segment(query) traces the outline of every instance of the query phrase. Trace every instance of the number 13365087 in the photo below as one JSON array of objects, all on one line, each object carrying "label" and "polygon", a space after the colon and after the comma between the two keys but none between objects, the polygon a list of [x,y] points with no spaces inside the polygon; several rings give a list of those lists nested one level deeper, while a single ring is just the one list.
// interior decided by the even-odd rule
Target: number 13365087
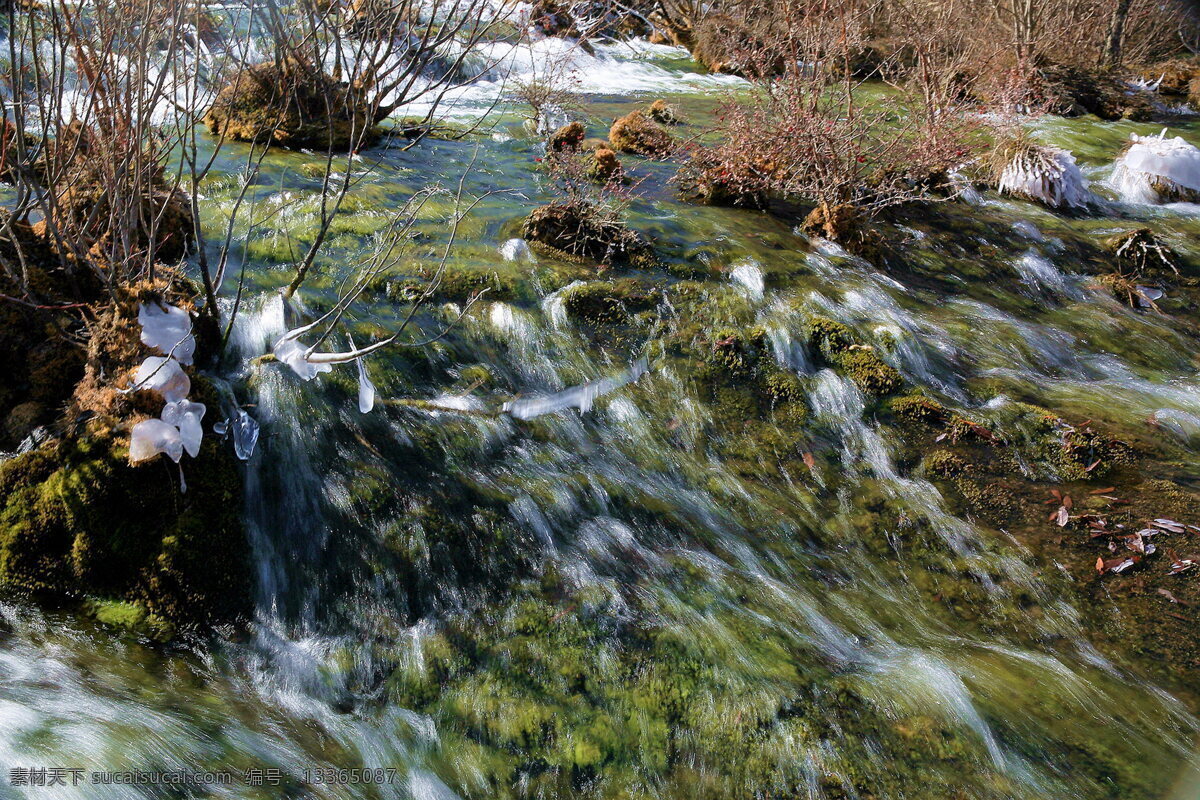
[{"label": "number 13365087", "polygon": [[310,769],[306,768],[302,772],[302,779],[304,783],[311,784],[392,784],[396,782],[399,771],[395,768],[326,768]]}]

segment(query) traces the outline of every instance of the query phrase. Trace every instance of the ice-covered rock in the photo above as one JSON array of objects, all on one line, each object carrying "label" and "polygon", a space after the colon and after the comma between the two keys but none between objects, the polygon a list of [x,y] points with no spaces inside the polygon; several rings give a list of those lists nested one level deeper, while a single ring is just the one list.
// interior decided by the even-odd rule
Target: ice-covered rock
[{"label": "ice-covered rock", "polygon": [[1158,135],[1144,136],[1132,135],[1130,144],[1115,162],[1110,182],[1126,202],[1148,204],[1177,201],[1194,202],[1200,201],[1200,149],[1180,137],[1167,138],[1165,129]]},{"label": "ice-covered rock", "polygon": [[155,304],[141,304],[139,308],[138,321],[142,328],[140,338],[142,343],[149,347],[158,349],[163,355],[172,355],[181,363],[187,365],[192,363],[196,344],[192,331],[191,319],[187,311],[178,307],[167,305],[161,307]]},{"label": "ice-covered rock", "polygon": [[149,419],[136,423],[131,431],[130,454],[130,461],[135,463],[152,459],[162,452],[177,463],[181,460],[184,448],[184,444],[178,428],[160,419]]},{"label": "ice-covered rock", "polygon": [[198,456],[203,434],[201,422],[207,408],[202,404],[183,399],[175,402],[170,402],[165,405],[160,415],[161,420],[177,428],[185,450],[190,456],[194,457]]},{"label": "ice-covered rock", "polygon": [[506,261],[515,262],[531,262],[535,261],[535,257],[527,242],[521,238],[513,238],[506,241],[501,245],[499,250],[501,255]]},{"label": "ice-covered rock", "polygon": [[158,391],[169,404],[184,399],[190,390],[190,380],[177,360],[164,356],[148,356],[134,374],[134,388]]},{"label": "ice-covered rock", "polygon": [[1092,198],[1088,183],[1076,163],[1073,155],[1061,149],[1039,146],[1033,146],[1018,152],[1004,168],[1000,175],[998,188],[1001,193],[1017,196],[1043,203],[1052,208],[1076,208],[1086,206]]}]

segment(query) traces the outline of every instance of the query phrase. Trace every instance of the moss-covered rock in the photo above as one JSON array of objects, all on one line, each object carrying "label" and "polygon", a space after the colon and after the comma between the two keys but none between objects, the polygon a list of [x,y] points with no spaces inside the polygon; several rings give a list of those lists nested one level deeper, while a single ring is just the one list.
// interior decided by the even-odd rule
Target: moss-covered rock
[{"label": "moss-covered rock", "polygon": [[564,290],[562,296],[565,310],[569,316],[577,321],[598,325],[623,325],[629,322],[633,314],[654,309],[661,301],[661,295],[640,282],[630,279],[620,279],[615,281],[598,281],[575,284]]},{"label": "moss-covered rock", "polygon": [[627,264],[638,266],[652,266],[656,261],[650,244],[640,235],[604,209],[586,202],[552,204],[535,209],[522,225],[522,236],[533,245],[542,248],[552,254],[576,261]]},{"label": "moss-covered rock", "polygon": [[897,392],[905,383],[899,372],[883,360],[873,346],[860,343],[853,331],[845,325],[825,317],[811,316],[806,320],[805,327],[810,344],[826,363],[850,379],[864,393],[874,396],[884,396]]},{"label": "moss-covered rock", "polygon": [[599,147],[594,150],[587,168],[589,178],[599,183],[607,184],[622,181],[624,173],[623,168],[615,152],[607,147]]},{"label": "moss-covered rock", "polygon": [[635,111],[613,122],[609,134],[609,141],[613,150],[640,155],[652,158],[661,158],[670,154],[675,148],[674,140],[667,131],[640,111]]},{"label": "moss-covered rock", "polygon": [[548,142],[548,147],[551,151],[560,152],[574,152],[579,150],[586,137],[586,128],[582,122],[576,120],[570,122],[556,130],[551,136]]},{"label": "moss-covered rock", "polygon": [[214,437],[207,437],[199,456],[186,462],[188,492],[182,494],[177,471],[160,460],[130,467],[126,445],[118,433],[95,425],[82,435],[50,444],[0,463],[0,588],[42,600],[63,601],[91,596],[120,599],[174,625],[206,625],[236,619],[249,611],[249,552],[240,521],[240,480],[232,453]]},{"label": "moss-covered rock", "polygon": [[677,107],[660,98],[656,100],[644,109],[643,113],[649,119],[654,122],[664,125],[681,125],[684,121]]},{"label": "moss-covered rock", "polygon": [[382,113],[371,108],[362,89],[339,83],[316,68],[294,60],[253,65],[245,69],[220,91],[204,117],[204,122],[213,134],[237,141],[270,143],[284,147],[344,151],[371,143],[379,137],[377,125]]}]

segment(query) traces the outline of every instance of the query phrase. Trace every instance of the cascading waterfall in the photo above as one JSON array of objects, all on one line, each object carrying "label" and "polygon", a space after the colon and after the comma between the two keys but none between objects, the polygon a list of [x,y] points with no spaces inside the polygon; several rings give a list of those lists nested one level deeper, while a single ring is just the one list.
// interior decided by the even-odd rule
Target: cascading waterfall
[{"label": "cascading waterfall", "polygon": [[[865,781],[886,796],[906,747],[938,750],[929,779],[979,798],[1107,798],[1108,778],[1066,768],[1098,730],[1117,756],[1163,774],[1188,759],[1200,726],[1179,701],[1097,650],[1080,631],[1079,612],[1031,566],[1027,553],[954,511],[933,482],[914,473],[902,447],[852,380],[822,362],[805,335],[804,315],[817,311],[849,327],[909,383],[975,415],[1001,417],[1005,395],[983,404],[970,389],[980,376],[1038,388],[1078,409],[1103,404],[1126,419],[1156,414],[1190,459],[1200,420],[1196,376],[1168,322],[1107,305],[1076,287],[1066,259],[1049,262],[1028,226],[1008,262],[1011,285],[945,301],[824,243],[815,250],[748,245],[743,228],[767,239],[783,235],[758,216],[673,205],[665,189],[634,209],[668,236],[712,239],[723,273],[696,292],[733,318],[761,326],[772,365],[800,384],[809,417],[800,443],[811,460],[802,472],[765,446],[738,450],[709,432],[711,402],[700,396],[690,360],[665,345],[599,335],[574,315],[568,297],[597,276],[550,273],[502,227],[525,207],[504,196],[465,237],[466,260],[525,285],[477,304],[454,335],[421,352],[385,352],[364,361],[378,392],[374,411],[360,412],[354,364],[304,382],[281,365],[253,364],[290,327],[273,265],[255,265],[232,333],[229,415],[241,408],[262,427],[244,471],[244,521],[253,552],[257,594],[250,632],[164,649],[21,606],[0,606],[0,763],[112,769],[282,770],[296,795],[341,798],[490,796],[492,775],[516,774],[531,794],[556,769],[583,795],[609,762],[637,763],[614,787],[656,784],[655,742],[701,787],[708,768],[697,738],[720,742],[727,727],[741,737],[717,758],[773,776],[764,792],[819,798],[858,796]],[[737,78],[683,73],[671,47],[604,45],[595,56],[573,52],[587,91],[614,107],[646,92],[693,93]],[[480,55],[495,71],[447,99],[448,115],[478,113],[511,81],[533,74],[564,43],[550,39]],[[367,190],[386,201],[470,161],[472,145],[446,142],[418,160],[388,155],[401,179],[370,175]],[[530,146],[504,134],[478,144],[493,163],[470,179],[475,190],[515,184]],[[345,766],[398,770],[394,783],[334,783],[299,788],[297,775]],[[524,419],[508,405],[606,379],[605,390]],[[694,320],[664,296],[639,318],[647,330],[684,331]],[[64,798],[179,797],[161,786],[63,788]],[[648,709],[680,685],[655,670],[685,674],[694,688],[667,716],[678,728],[664,731]],[[576,726],[528,764],[501,742],[530,742],[557,724]],[[645,745],[622,754],[605,733],[623,722]],[[1106,351],[1113,324],[1147,350]],[[732,324],[702,331],[708,353],[731,336]],[[314,282],[308,301],[324,310],[336,288]],[[957,592],[971,599],[971,613],[947,611],[942,597]],[[551,689],[564,683],[585,700],[553,706]],[[921,237],[913,237],[913,257],[946,258]],[[669,666],[633,659],[640,650],[677,656]],[[296,181],[281,160],[269,179]],[[993,203],[977,213],[1005,214],[1008,206]],[[554,287],[528,289],[533,274]],[[242,796],[234,788],[203,796]]]}]

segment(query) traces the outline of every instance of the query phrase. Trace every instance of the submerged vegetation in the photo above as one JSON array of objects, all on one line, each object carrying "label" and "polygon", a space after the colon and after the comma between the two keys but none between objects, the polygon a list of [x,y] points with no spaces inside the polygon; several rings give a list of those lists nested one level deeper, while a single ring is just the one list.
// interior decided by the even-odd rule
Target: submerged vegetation
[{"label": "submerged vegetation", "polygon": [[[281,793],[307,797],[309,768],[394,768],[394,791],[418,797],[921,798],[1156,800],[1189,785],[1197,761],[1200,558],[1196,358],[1200,304],[1200,129],[1192,116],[1200,77],[1200,22],[1185,3],[1088,0],[933,2],[778,0],[499,3],[462,0],[204,6],[89,2],[6,6],[0,175],[0,687],[23,708],[0,733],[0,748],[18,764],[68,754],[91,769],[156,768],[175,759],[194,768],[280,769]],[[334,781],[320,790],[330,798],[388,796],[383,786]],[[245,796],[276,796],[244,772]]]}]

